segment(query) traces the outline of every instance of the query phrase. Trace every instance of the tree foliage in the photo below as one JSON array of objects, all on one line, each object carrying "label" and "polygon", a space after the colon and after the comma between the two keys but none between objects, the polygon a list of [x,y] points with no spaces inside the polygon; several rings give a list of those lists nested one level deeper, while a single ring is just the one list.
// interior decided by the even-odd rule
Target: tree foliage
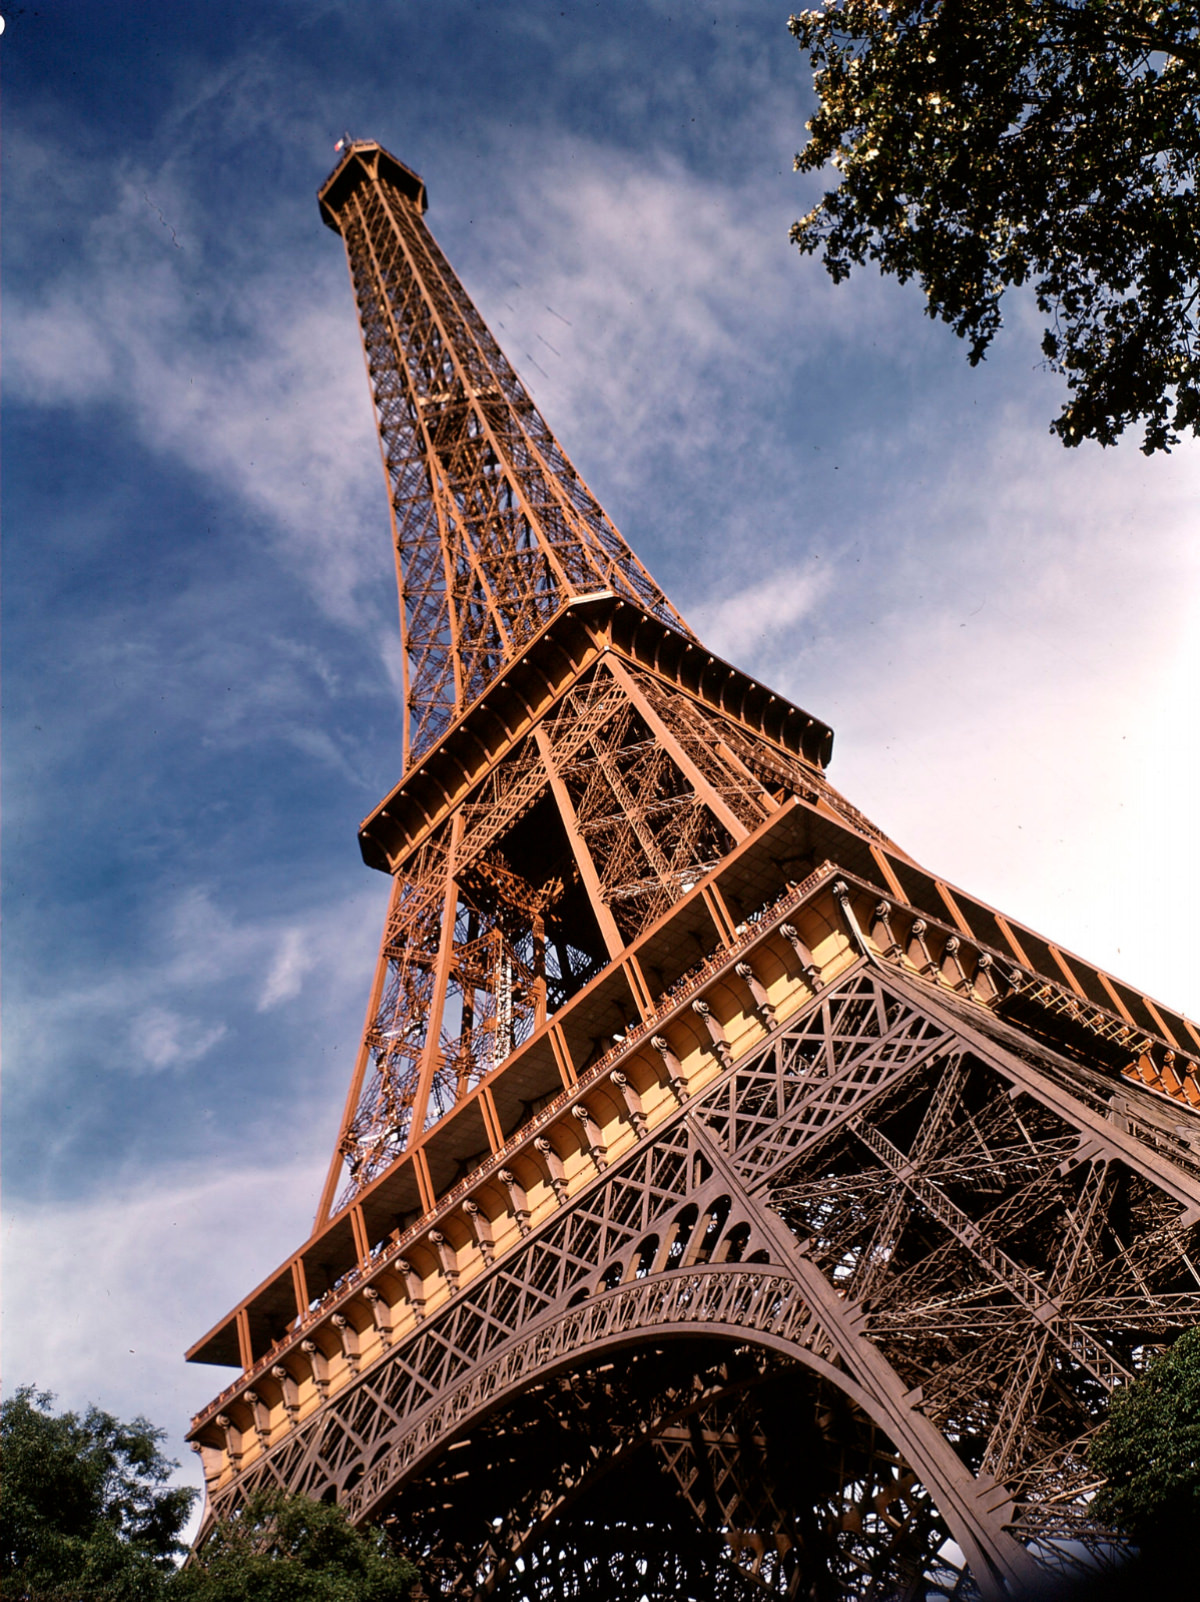
[{"label": "tree foliage", "polygon": [[235,1518],[218,1522],[199,1555],[183,1570],[176,1565],[187,1549],[179,1538],[197,1493],[168,1482],[178,1465],[164,1457],[159,1446],[165,1434],[140,1417],[127,1425],[93,1406],[84,1415],[52,1413],[53,1396],[26,1386],[0,1407],[3,1477],[0,1483],[0,1591],[6,1602],[399,1602],[410,1595],[416,1569],[393,1551],[382,1531],[354,1529],[342,1509],[279,1493],[256,1493]]},{"label": "tree foliage", "polygon": [[196,1492],[168,1483],[175,1465],[159,1449],[164,1434],[140,1417],[127,1425],[93,1406],[84,1414],[52,1414],[53,1396],[24,1386],[0,1406],[0,1448],[3,1454],[3,1478],[0,1484],[0,1590],[14,1602],[144,1602],[157,1598],[183,1547],[178,1539]]},{"label": "tree foliage", "polygon": [[1200,434],[1200,185],[1200,7],[1195,0],[826,0],[825,7],[792,16],[789,28],[811,61],[819,104],[795,167],[805,173],[833,164],[841,179],[791,231],[802,253],[819,253],[835,282],[869,259],[903,282],[915,277],[926,291],[927,311],[969,342],[968,361],[979,363],[1000,326],[1003,291],[1029,284],[1048,325],[1041,345],[1047,365],[1066,377],[1070,398],[1052,428],[1068,446],[1089,438],[1111,445],[1128,425],[1144,422],[1143,452],[1166,450],[1187,430]]},{"label": "tree foliage", "polygon": [[340,1507],[276,1493],[255,1492],[236,1516],[219,1522],[192,1564],[180,1573],[170,1591],[171,1602],[319,1602],[399,1602],[409,1596],[417,1571],[392,1551],[383,1531],[355,1529]]},{"label": "tree foliage", "polygon": [[1141,1378],[1115,1394],[1108,1417],[1092,1443],[1088,1462],[1107,1480],[1092,1504],[1097,1513],[1151,1554],[1161,1546],[1192,1541],[1200,1520],[1200,1328],[1182,1334],[1166,1353],[1155,1359]]}]

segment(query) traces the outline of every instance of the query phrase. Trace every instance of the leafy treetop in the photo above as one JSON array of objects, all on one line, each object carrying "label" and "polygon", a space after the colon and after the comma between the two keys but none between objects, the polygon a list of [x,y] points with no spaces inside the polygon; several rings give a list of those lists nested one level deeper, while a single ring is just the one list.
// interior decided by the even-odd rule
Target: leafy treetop
[{"label": "leafy treetop", "polygon": [[92,1406],[83,1414],[50,1412],[54,1397],[26,1385],[0,1406],[0,1447],[3,1453],[3,1480],[0,1486],[0,1590],[15,1602],[146,1602],[159,1596],[163,1582],[184,1549],[179,1538],[196,1493],[168,1482],[176,1464],[163,1456],[159,1446],[165,1434],[140,1417],[128,1425]]},{"label": "leafy treetop", "polygon": [[127,1425],[92,1406],[84,1415],[52,1413],[53,1396],[26,1386],[0,1406],[0,1446],[3,1452],[3,1480],[0,1486],[0,1589],[6,1602],[398,1602],[410,1596],[417,1571],[394,1551],[383,1531],[352,1527],[343,1509],[277,1493],[256,1493],[234,1517],[217,1522],[200,1552],[185,1569],[175,1565],[186,1549],[180,1538],[196,1493],[168,1482],[178,1465],[161,1455],[162,1432],[140,1418]]},{"label": "leafy treetop", "polygon": [[1200,1521],[1200,1327],[1181,1334],[1167,1351],[1153,1361],[1141,1378],[1115,1394],[1108,1417],[1091,1444],[1088,1463],[1107,1480],[1094,1499],[1093,1510],[1151,1555],[1164,1546],[1191,1544]]},{"label": "leafy treetop", "polygon": [[793,15],[789,28],[810,59],[819,104],[795,167],[805,173],[832,164],[841,179],[791,231],[802,253],[818,253],[835,282],[870,259],[903,282],[916,277],[926,293],[928,311],[969,342],[968,361],[978,364],[1000,325],[1003,291],[1029,284],[1048,325],[1041,345],[1047,364],[1066,377],[1070,398],[1051,428],[1069,446],[1090,438],[1111,445],[1128,425],[1144,422],[1143,452],[1167,451],[1187,429],[1200,434],[1200,8],[1194,0],[826,0],[825,7]]},{"label": "leafy treetop", "polygon": [[409,1597],[417,1573],[413,1566],[393,1551],[382,1530],[354,1528],[341,1507],[277,1493],[261,1491],[253,1494],[237,1515],[218,1523],[189,1567],[181,1571],[170,1590],[169,1602],[316,1602],[400,1602]]}]

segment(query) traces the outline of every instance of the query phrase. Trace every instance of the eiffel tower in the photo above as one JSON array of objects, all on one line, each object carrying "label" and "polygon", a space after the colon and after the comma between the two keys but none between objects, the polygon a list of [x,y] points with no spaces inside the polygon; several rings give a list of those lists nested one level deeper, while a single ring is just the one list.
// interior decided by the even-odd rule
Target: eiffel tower
[{"label": "eiffel tower", "polygon": [[209,1488],[205,1528],[264,1485],[340,1502],[357,1522],[386,1523],[437,1598],[999,1598],[1121,1555],[1121,1542],[1091,1514],[1087,1447],[1113,1392],[1200,1315],[1200,1036],[1188,1020],[922,868],[829,785],[830,728],[705,650],[633,554],[560,446],[427,230],[422,179],[373,142],[353,142],[319,193],[321,216],[345,241],[389,490],[405,660],[404,777],[360,827],[363,857],[394,885],[360,1049],[312,1235],[187,1354],[239,1373],[191,1424]]}]

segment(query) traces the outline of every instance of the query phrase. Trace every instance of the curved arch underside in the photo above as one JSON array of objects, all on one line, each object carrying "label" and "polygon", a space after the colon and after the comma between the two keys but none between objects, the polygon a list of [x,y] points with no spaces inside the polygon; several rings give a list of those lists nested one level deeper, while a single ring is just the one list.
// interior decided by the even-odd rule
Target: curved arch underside
[{"label": "curved arch underside", "polygon": [[1138,1371],[1149,1353],[1200,1317],[1194,1213],[1199,1176],[1155,1135],[1156,1105],[1131,1088],[1114,1107],[1109,1078],[1033,1043],[1009,1025],[867,963],[850,972],[646,1138],[238,1478],[224,1506],[262,1482],[342,1499],[359,1520],[384,1516],[422,1564],[436,1596],[543,1598],[1004,1596],[1048,1571],[1113,1557],[1113,1537],[1089,1515],[1086,1446],[1113,1389]]},{"label": "curved arch underside", "polygon": [[482,1593],[506,1599],[579,1598],[844,1597],[858,1594],[868,1575],[878,1594],[915,1595],[914,1586],[935,1584],[948,1598],[978,1595],[935,1504],[904,1457],[840,1386],[766,1347],[708,1336],[686,1340],[668,1335],[547,1376],[450,1443],[394,1505],[395,1534],[418,1558],[429,1581],[451,1595],[467,1575]]}]

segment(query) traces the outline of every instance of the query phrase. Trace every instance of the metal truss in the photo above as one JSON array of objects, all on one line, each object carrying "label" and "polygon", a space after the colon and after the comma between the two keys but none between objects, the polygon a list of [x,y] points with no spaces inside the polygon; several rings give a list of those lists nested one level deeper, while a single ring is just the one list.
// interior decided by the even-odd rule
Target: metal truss
[{"label": "metal truss", "polygon": [[[1089,1095],[1064,1095],[1070,1066],[1022,1049],[997,1019],[988,1035],[917,981],[862,963],[610,1168],[521,1244],[232,1483],[225,1506],[262,1482],[340,1499],[357,1519],[387,1517],[441,1596],[546,1597],[556,1562],[574,1576],[563,1595],[645,1596],[648,1574],[668,1573],[678,1595],[997,1596],[1045,1571],[1114,1559],[1116,1539],[1090,1516],[1085,1447],[1114,1387],[1141,1369],[1149,1353],[1200,1317],[1195,1228],[1181,1221],[1179,1189],[1200,1199],[1200,1182],[1097,1113]],[[664,1544],[683,1568],[658,1568]]]},{"label": "metal truss", "polygon": [[609,655],[571,684],[533,731],[484,768],[453,814],[397,869],[372,1002],[321,1217],[340,1210],[407,1145],[455,1107],[538,1027],[780,806],[780,794],[801,793],[858,827],[858,818],[812,765],[702,705],[652,672]]},{"label": "metal truss", "polygon": [[[391,1160],[469,1094],[479,1080],[766,817],[784,793],[803,795],[878,840],[882,835],[829,786],[817,766],[635,664],[610,656],[565,692],[539,726],[485,767],[458,814],[394,869],[396,883],[364,1033],[319,1217],[341,1210]],[[405,659],[406,768],[439,741],[573,599],[604,590],[692,637],[591,495],[535,407],[423,222],[424,190],[416,176],[375,145],[355,143],[321,192],[323,214],[344,240],[356,296],[392,506]],[[508,835],[533,811],[541,852],[553,865],[514,860]]]},{"label": "metal truss", "polygon": [[408,170],[374,145],[356,142],[322,192],[325,217],[344,239],[358,309],[392,506],[406,666],[406,760],[429,748],[571,596],[611,589],[681,629],[685,626],[579,477],[422,221],[423,189]]},{"label": "metal truss", "polygon": [[374,144],[354,143],[321,192],[322,215],[346,242],[392,507],[405,659],[405,778],[361,827],[364,857],[393,876],[393,891],[357,1062],[312,1238],[190,1354],[244,1371],[192,1424],[211,1494],[206,1527],[262,1485],[340,1501],[356,1521],[384,1521],[439,1598],[648,1602],[652,1599],[991,1599],[1121,1557],[1121,1541],[1094,1519],[1086,1449],[1112,1394],[1200,1315],[1200,1070],[1192,1025],[924,872],[826,781],[831,730],[702,650],[572,468],[426,229],[422,181]]}]

